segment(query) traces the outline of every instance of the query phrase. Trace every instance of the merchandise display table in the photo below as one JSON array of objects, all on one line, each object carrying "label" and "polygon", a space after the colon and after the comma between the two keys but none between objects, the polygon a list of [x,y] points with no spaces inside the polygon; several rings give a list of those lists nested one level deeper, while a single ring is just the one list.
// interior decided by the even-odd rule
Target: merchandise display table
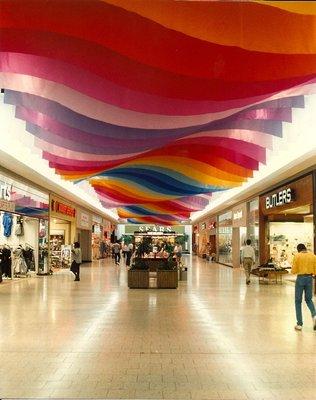
[{"label": "merchandise display table", "polygon": [[287,272],[286,270],[282,270],[268,269],[263,268],[258,271],[259,284],[282,284],[283,282],[283,275],[288,273]]}]

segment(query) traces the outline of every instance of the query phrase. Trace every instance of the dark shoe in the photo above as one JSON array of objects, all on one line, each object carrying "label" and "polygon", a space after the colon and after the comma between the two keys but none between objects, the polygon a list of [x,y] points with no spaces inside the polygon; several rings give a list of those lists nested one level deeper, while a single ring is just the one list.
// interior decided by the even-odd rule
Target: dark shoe
[{"label": "dark shoe", "polygon": [[80,281],[80,278],[77,278],[73,281]]},{"label": "dark shoe", "polygon": [[250,280],[247,280],[246,283],[246,285],[249,285],[250,284]]}]

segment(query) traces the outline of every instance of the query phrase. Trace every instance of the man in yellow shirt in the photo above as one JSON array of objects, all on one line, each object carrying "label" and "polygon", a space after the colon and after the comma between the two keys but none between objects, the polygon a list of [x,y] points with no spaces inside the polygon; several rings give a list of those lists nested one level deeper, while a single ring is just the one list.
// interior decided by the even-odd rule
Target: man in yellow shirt
[{"label": "man in yellow shirt", "polygon": [[292,274],[297,274],[295,289],[295,303],[297,323],[295,327],[296,330],[301,331],[303,326],[302,311],[302,302],[303,292],[305,292],[305,301],[311,313],[313,321],[313,327],[316,331],[316,313],[314,304],[312,299],[313,295],[313,275],[316,275],[316,257],[313,253],[308,252],[304,244],[298,244],[297,249],[298,253],[294,256],[292,268]]}]

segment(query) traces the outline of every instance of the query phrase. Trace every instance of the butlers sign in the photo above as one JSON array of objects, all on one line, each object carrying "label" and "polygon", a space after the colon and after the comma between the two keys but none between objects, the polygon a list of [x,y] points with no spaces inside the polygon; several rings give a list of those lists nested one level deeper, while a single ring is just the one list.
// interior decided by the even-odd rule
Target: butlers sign
[{"label": "butlers sign", "polygon": [[270,209],[288,204],[294,201],[294,191],[290,188],[286,188],[278,192],[274,193],[270,195],[265,198],[265,203],[266,209]]}]

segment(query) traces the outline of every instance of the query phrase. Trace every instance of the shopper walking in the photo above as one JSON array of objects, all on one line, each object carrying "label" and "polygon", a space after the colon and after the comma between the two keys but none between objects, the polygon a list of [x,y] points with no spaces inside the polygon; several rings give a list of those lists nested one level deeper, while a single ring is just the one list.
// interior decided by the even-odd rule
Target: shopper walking
[{"label": "shopper walking", "polygon": [[174,256],[176,260],[178,267],[181,262],[182,254],[182,245],[180,244],[176,244],[174,248]]},{"label": "shopper walking", "polygon": [[120,263],[121,256],[120,251],[121,250],[120,247],[121,247],[119,243],[120,242],[115,242],[117,243],[114,243],[113,247],[114,251],[115,263],[117,265],[121,264]]},{"label": "shopper walking", "polygon": [[134,247],[132,243],[131,243],[127,246],[126,257],[126,266],[128,267],[130,266],[131,258],[133,253],[133,249]]},{"label": "shopper walking", "polygon": [[301,331],[303,326],[302,309],[302,302],[303,292],[305,295],[305,301],[311,313],[313,321],[313,327],[316,331],[316,315],[315,306],[312,299],[313,295],[313,275],[316,275],[316,257],[313,253],[308,252],[304,244],[300,243],[297,247],[298,253],[293,257],[292,271],[291,269],[292,274],[296,274],[297,276],[295,287],[295,303],[296,315],[297,323],[295,327],[295,330]]},{"label": "shopper walking", "polygon": [[253,264],[255,263],[255,253],[254,249],[251,245],[251,240],[247,238],[246,245],[241,250],[241,258],[243,265],[246,277],[246,284],[249,285],[250,283],[250,276]]},{"label": "shopper walking", "polygon": [[71,251],[72,253],[72,262],[70,270],[74,273],[75,277],[75,281],[80,281],[80,265],[82,262],[82,258],[80,246],[79,242],[75,242]]},{"label": "shopper walking", "polygon": [[125,242],[122,249],[123,257],[125,260],[127,255],[128,250],[128,246]]}]

